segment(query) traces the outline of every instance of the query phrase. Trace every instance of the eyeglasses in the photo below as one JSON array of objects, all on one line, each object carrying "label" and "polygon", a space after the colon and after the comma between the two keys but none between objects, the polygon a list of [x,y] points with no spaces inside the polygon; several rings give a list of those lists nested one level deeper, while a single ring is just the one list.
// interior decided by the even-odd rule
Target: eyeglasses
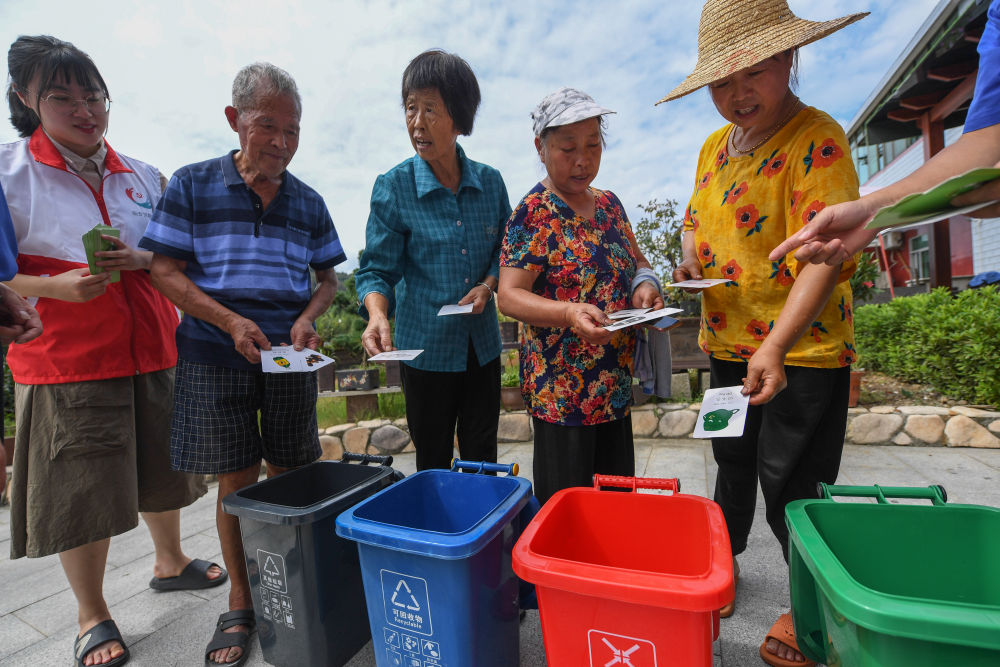
[{"label": "eyeglasses", "polygon": [[52,109],[58,113],[66,115],[70,115],[76,111],[78,105],[82,104],[88,112],[95,115],[104,114],[109,112],[111,102],[109,98],[103,95],[91,95],[83,99],[75,99],[64,93],[55,92],[39,99],[40,101],[47,102]]}]

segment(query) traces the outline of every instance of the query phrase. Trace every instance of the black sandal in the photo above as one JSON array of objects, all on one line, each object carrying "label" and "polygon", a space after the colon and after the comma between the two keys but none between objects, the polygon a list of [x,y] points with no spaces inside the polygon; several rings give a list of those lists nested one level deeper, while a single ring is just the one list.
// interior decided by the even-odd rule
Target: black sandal
[{"label": "black sandal", "polygon": [[130,656],[129,651],[114,621],[109,619],[99,623],[88,630],[82,636],[77,638],[74,643],[74,657],[77,667],[84,667],[84,658],[100,645],[110,641],[116,641],[123,647],[123,654],[106,663],[101,667],[119,667],[128,661]]},{"label": "black sandal", "polygon": [[[254,610],[250,609],[235,610],[224,613],[219,616],[215,632],[205,651],[205,667],[217,667],[221,665],[228,667],[238,667],[246,662],[249,656],[250,635],[256,630]],[[215,662],[211,660],[210,654],[221,649],[233,648],[234,647],[240,648],[242,652],[239,658],[233,662]],[[225,630],[238,625],[249,626],[250,631],[224,632]]]}]

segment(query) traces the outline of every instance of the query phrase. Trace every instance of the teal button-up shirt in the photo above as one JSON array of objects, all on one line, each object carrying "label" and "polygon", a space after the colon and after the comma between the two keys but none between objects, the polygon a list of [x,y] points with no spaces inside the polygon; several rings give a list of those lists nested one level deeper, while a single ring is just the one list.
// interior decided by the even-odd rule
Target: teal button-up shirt
[{"label": "teal button-up shirt", "polygon": [[480,315],[436,316],[441,306],[456,303],[487,276],[498,276],[499,246],[511,209],[504,181],[496,169],[468,159],[460,146],[456,147],[463,172],[457,195],[441,185],[426,162],[416,155],[378,177],[374,185],[366,231],[366,244],[356,276],[356,289],[360,303],[359,314],[368,317],[363,298],[373,291],[388,297],[391,317],[395,316],[394,345],[399,349],[424,349],[424,353],[407,364],[419,369],[435,371],[465,371],[468,341],[472,340],[480,365],[499,356],[500,344],[495,301],[491,301]]}]

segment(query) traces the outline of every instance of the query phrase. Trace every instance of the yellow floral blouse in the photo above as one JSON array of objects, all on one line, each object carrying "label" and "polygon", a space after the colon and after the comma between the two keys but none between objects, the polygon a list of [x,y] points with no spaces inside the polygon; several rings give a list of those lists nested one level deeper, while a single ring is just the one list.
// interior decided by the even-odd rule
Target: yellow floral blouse
[{"label": "yellow floral blouse", "polygon": [[[858,180],[842,127],[824,112],[807,106],[771,139],[750,155],[729,155],[726,146],[732,125],[727,125],[709,136],[699,154],[696,186],[685,215],[684,230],[694,230],[696,246],[704,278],[727,278],[729,282],[703,290],[699,343],[704,351],[721,360],[748,360],[775,324],[801,267],[792,255],[773,263],[767,258],[771,249],[801,227],[826,206],[858,198]],[[856,267],[853,261],[846,263],[831,297],[812,325],[786,356],[787,365],[828,368],[850,365],[855,359],[851,289],[847,280]]]}]

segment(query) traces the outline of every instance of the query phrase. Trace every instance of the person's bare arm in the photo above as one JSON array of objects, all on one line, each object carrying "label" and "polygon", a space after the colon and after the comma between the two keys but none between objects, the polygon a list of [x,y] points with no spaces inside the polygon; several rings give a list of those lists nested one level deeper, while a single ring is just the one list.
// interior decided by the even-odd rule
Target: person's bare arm
[{"label": "person's bare arm", "polygon": [[[1000,166],[1000,124],[964,134],[954,143],[944,149],[904,179],[856,200],[828,206],[818,213],[812,221],[771,251],[770,260],[776,261],[797,248],[796,259],[813,263],[839,264],[866,246],[876,235],[876,230],[865,230],[864,226],[880,208],[894,204],[907,195],[924,191],[946,180],[975,168]],[[952,203],[958,207],[1000,199],[1000,182],[994,181],[954,199]],[[994,205],[971,213],[977,217],[1000,216],[1000,205]]]},{"label": "person's bare arm", "polygon": [[155,253],[153,257],[150,270],[152,282],[156,288],[185,313],[214,325],[229,334],[233,339],[235,349],[251,363],[261,363],[259,349],[269,350],[271,345],[258,326],[252,321],[225,307],[207,295],[190,280],[185,273],[186,262]]},{"label": "person's bare arm", "polygon": [[751,405],[759,405],[769,401],[787,385],[783,364],[787,354],[809,328],[828,301],[840,274],[840,265],[830,266],[823,264],[807,264],[799,272],[773,328],[759,348],[749,359],[743,393],[749,395]]},{"label": "person's bare arm", "polygon": [[612,333],[602,327],[612,322],[598,307],[586,303],[564,302],[551,300],[531,292],[531,287],[539,274],[529,270],[501,266],[499,279],[498,306],[504,314],[534,326],[549,327],[572,327],[579,336],[589,343],[602,346],[610,341]]}]

